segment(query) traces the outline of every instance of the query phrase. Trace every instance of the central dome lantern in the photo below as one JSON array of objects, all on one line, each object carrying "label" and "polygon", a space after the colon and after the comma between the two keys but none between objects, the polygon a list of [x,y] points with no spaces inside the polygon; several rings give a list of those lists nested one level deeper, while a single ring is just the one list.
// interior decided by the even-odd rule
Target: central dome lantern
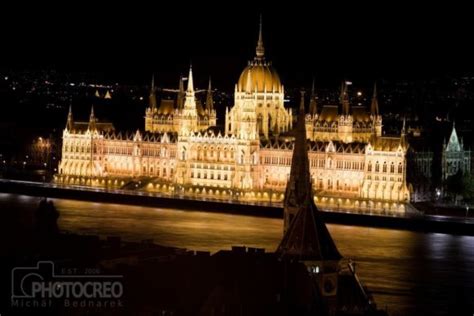
[{"label": "central dome lantern", "polygon": [[237,91],[241,92],[248,91],[246,92],[269,93],[283,93],[283,87],[282,87],[279,75],[271,64],[271,62],[266,62],[264,54],[265,52],[263,44],[262,33],[262,20],[260,19],[259,37],[256,49],[256,55],[253,61],[249,61],[248,66],[244,69],[239,78],[237,85]]}]

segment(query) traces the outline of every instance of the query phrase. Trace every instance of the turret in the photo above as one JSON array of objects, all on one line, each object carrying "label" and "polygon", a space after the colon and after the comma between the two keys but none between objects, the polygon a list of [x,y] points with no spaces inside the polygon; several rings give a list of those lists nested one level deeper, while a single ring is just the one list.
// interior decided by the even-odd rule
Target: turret
[{"label": "turret", "polygon": [[379,117],[379,107],[378,103],[377,94],[376,83],[374,83],[373,95],[371,103],[371,114],[375,119],[378,115]]},{"label": "turret", "polygon": [[72,111],[72,107],[70,104],[69,108],[67,120],[66,128],[68,131],[72,131],[74,127],[74,124]]},{"label": "turret", "polygon": [[371,116],[374,128],[375,135],[379,137],[382,135],[382,116],[380,115],[379,108],[376,83],[374,83],[373,98],[372,96],[371,107]]},{"label": "turret", "polygon": [[150,87],[149,102],[149,106],[153,111],[157,109],[156,88],[155,90],[155,86],[154,75],[153,73]]},{"label": "turret", "polygon": [[317,97],[315,89],[315,82],[313,78],[313,80],[311,93],[310,100],[309,113],[312,117],[313,116],[317,114]]},{"label": "turret", "polygon": [[350,113],[350,109],[349,98],[347,88],[347,84],[344,82],[343,81],[341,88],[341,93],[340,98],[342,106],[342,114],[346,116],[348,116]]},{"label": "turret", "polygon": [[213,111],[214,107],[213,97],[211,83],[211,78],[209,78],[209,82],[206,99],[206,109],[207,109],[209,113]]},{"label": "turret", "polygon": [[197,109],[193,81],[192,66],[190,66],[188,78],[188,82],[186,91],[185,95],[185,99],[182,114],[182,119],[181,123],[180,132],[185,134],[196,130],[198,125],[197,116]]},{"label": "turret", "polygon": [[94,112],[94,108],[92,104],[91,109],[88,128],[91,131],[95,131],[96,129],[96,124],[97,120],[96,120]]},{"label": "turret", "polygon": [[262,17],[260,14],[259,36],[256,49],[256,59],[259,60],[263,60],[265,51],[263,43],[263,36],[262,31],[263,25],[262,21]]},{"label": "turret", "polygon": [[182,76],[180,76],[179,85],[179,89],[177,95],[177,107],[178,109],[182,109],[184,104],[184,101],[186,94],[184,90],[184,81]]}]

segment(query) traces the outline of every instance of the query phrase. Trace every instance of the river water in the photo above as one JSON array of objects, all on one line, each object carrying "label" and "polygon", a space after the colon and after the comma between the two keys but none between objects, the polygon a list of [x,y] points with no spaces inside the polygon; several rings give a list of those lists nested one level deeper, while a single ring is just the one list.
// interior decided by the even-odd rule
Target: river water
[{"label": "river water", "polygon": [[[379,308],[386,308],[390,315],[432,315],[459,314],[474,315],[474,237],[429,233],[422,233],[399,230],[336,225],[330,224],[328,228],[343,256],[356,260],[358,276],[372,293]],[[59,226],[62,230],[84,234],[97,234],[103,236],[119,235],[125,240],[153,239],[158,244],[215,252],[221,249],[228,249],[233,245],[241,245],[264,248],[268,251],[275,250],[282,236],[282,220],[258,217],[168,209],[55,199],[55,204],[60,212]],[[18,210],[33,209],[37,206],[38,198],[19,195],[0,193],[0,211],[12,209]]]}]

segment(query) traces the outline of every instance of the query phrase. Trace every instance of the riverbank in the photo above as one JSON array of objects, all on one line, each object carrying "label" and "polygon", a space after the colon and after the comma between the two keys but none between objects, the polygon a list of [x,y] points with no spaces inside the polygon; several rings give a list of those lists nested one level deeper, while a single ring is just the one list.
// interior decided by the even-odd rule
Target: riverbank
[{"label": "riverbank", "polygon": [[[34,196],[45,196],[53,198],[58,198],[106,203],[138,205],[161,208],[175,208],[192,211],[203,211],[274,218],[283,218],[283,211],[280,205],[263,205],[247,203],[237,203],[204,199],[200,200],[193,200],[178,196],[158,196],[142,192],[131,191],[109,192],[101,190],[57,186],[53,184],[49,184],[21,181],[0,180],[0,192]],[[400,217],[328,211],[322,210],[324,220],[329,223],[357,226],[389,228],[423,232],[431,232],[461,235],[474,235],[474,221],[460,217],[436,216],[429,215],[425,216],[410,216]]]}]

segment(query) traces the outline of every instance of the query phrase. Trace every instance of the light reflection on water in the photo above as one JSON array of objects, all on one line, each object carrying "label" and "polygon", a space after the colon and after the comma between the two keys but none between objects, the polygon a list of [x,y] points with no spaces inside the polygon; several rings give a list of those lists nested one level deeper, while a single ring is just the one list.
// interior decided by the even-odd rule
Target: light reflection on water
[{"label": "light reflection on water", "polygon": [[[455,308],[462,308],[473,312],[474,296],[474,237],[439,234],[426,234],[407,231],[334,225],[327,225],[341,253],[345,256],[356,260],[359,277],[371,291],[379,307],[387,308],[391,315],[447,314]],[[125,240],[153,239],[156,243],[196,250],[208,250],[214,252],[220,249],[228,249],[233,245],[241,245],[264,248],[271,252],[276,248],[282,236],[282,220],[248,216],[151,208],[147,207],[96,203],[56,199],[55,203],[61,214],[59,223],[62,230],[86,234],[98,234],[102,236],[119,235]],[[0,194],[0,205],[15,205],[36,207],[38,199],[21,196]]]}]

